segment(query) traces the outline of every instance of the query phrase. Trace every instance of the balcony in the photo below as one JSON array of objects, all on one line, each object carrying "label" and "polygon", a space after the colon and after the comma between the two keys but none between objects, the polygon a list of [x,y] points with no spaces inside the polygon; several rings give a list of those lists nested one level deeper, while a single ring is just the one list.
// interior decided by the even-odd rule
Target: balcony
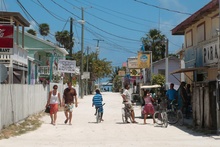
[{"label": "balcony", "polygon": [[[42,75],[50,75],[50,66],[39,66],[39,74]],[[57,71],[57,67],[55,66],[53,66],[53,71],[51,72],[56,73]]]}]

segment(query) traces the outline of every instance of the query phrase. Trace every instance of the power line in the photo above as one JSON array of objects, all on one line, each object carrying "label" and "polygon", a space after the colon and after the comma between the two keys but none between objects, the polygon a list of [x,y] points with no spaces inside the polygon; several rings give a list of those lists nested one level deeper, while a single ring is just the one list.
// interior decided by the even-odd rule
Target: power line
[{"label": "power line", "polygon": [[175,10],[173,10],[166,8],[154,5],[144,2],[137,0],[133,0],[135,1],[139,3],[140,3],[153,7],[164,10],[172,12],[181,14],[190,15],[191,17],[192,14],[191,13],[183,12]]},{"label": "power line", "polygon": [[[56,15],[50,11],[45,7],[44,6],[39,0],[36,1],[41,5],[38,6],[40,6],[45,10],[52,16],[58,20],[61,21],[66,21],[66,20]],[[33,0],[32,1],[35,3]]]},{"label": "power line", "polygon": [[[140,20],[145,22],[149,22],[158,24],[158,22],[153,21],[144,19],[136,16],[129,15],[124,13],[109,9],[109,8],[98,5],[91,2],[86,1],[88,2],[87,3],[91,4],[104,9],[104,10],[108,10],[115,13],[125,16],[129,17],[133,19]],[[159,23],[161,24],[166,25],[177,26],[175,25],[165,23]],[[97,8],[94,8],[105,13],[109,14],[108,12],[106,12]],[[82,1],[74,0],[80,3],[84,3]],[[136,24],[138,23],[136,22],[132,22]],[[115,16],[113,15],[110,13],[111,14],[109,15]],[[130,19],[129,21],[131,22]],[[146,26],[145,23],[144,25]],[[83,0],[85,1],[87,0]],[[118,17],[117,15],[116,17]]]}]

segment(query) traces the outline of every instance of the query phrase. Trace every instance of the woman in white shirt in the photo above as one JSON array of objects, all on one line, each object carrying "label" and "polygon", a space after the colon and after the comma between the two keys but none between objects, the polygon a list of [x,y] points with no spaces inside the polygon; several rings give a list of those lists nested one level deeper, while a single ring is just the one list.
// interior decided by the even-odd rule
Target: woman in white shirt
[{"label": "woman in white shirt", "polygon": [[46,106],[47,108],[48,104],[50,106],[50,110],[51,124],[55,125],[56,123],[58,109],[58,105],[59,103],[61,108],[61,102],[60,93],[57,91],[58,87],[59,86],[55,85],[53,86],[53,90],[49,92],[49,95],[48,100]]}]

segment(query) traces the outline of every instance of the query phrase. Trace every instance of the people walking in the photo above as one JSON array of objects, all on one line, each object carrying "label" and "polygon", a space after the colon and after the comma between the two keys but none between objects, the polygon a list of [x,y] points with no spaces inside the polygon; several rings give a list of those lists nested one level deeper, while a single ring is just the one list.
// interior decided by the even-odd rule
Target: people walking
[{"label": "people walking", "polygon": [[[144,108],[142,113],[144,114],[144,124],[146,124],[146,120],[148,115],[152,115],[153,117],[154,112],[155,112],[153,104],[154,100],[151,95],[149,90],[146,90],[144,96],[144,101],[145,103]],[[153,119],[153,123],[155,123],[154,117]]]},{"label": "people walking", "polygon": [[92,108],[94,105],[96,110],[95,114],[96,116],[97,110],[99,107],[99,112],[101,112],[101,121],[105,121],[103,119],[103,110],[102,103],[103,99],[99,89],[96,89],[95,91],[96,93],[93,98],[92,101]]},{"label": "people walking", "polygon": [[58,109],[58,105],[59,103],[61,108],[61,101],[60,94],[57,89],[59,88],[57,87],[59,86],[55,85],[53,86],[53,90],[50,91],[49,94],[48,100],[46,105],[47,106],[45,107],[50,106],[50,110],[51,124],[56,125],[57,115]]},{"label": "people walking", "polygon": [[72,86],[72,82],[68,82],[68,86],[64,91],[63,95],[63,99],[64,111],[66,119],[64,122],[66,124],[69,120],[69,125],[72,125],[72,114],[74,105],[75,103],[75,107],[78,107],[77,99],[77,95],[76,91]]},{"label": "people walking", "polygon": [[[131,95],[129,91],[128,90],[130,89],[130,85],[126,84],[125,87],[125,89],[122,95],[121,95],[123,99],[123,101],[125,105],[125,107],[127,107],[131,113],[132,123],[137,123],[135,120],[135,115],[133,107],[131,101]],[[127,123],[129,123],[128,119],[127,121],[126,119]]]}]

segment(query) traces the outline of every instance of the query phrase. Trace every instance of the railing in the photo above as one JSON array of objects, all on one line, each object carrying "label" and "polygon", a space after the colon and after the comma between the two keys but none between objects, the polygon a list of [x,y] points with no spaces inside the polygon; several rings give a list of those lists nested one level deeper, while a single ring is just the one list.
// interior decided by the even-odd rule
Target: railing
[{"label": "railing", "polygon": [[27,57],[27,51],[24,49],[20,47],[15,44],[14,43],[13,54],[11,55],[0,55],[0,63],[10,63],[10,59],[11,59],[16,62],[19,63],[27,65],[28,62]]},{"label": "railing", "polygon": [[[39,73],[42,75],[50,75],[50,66],[39,66]],[[57,67],[55,66],[53,66],[53,71],[51,72],[56,73],[57,71]]]}]

